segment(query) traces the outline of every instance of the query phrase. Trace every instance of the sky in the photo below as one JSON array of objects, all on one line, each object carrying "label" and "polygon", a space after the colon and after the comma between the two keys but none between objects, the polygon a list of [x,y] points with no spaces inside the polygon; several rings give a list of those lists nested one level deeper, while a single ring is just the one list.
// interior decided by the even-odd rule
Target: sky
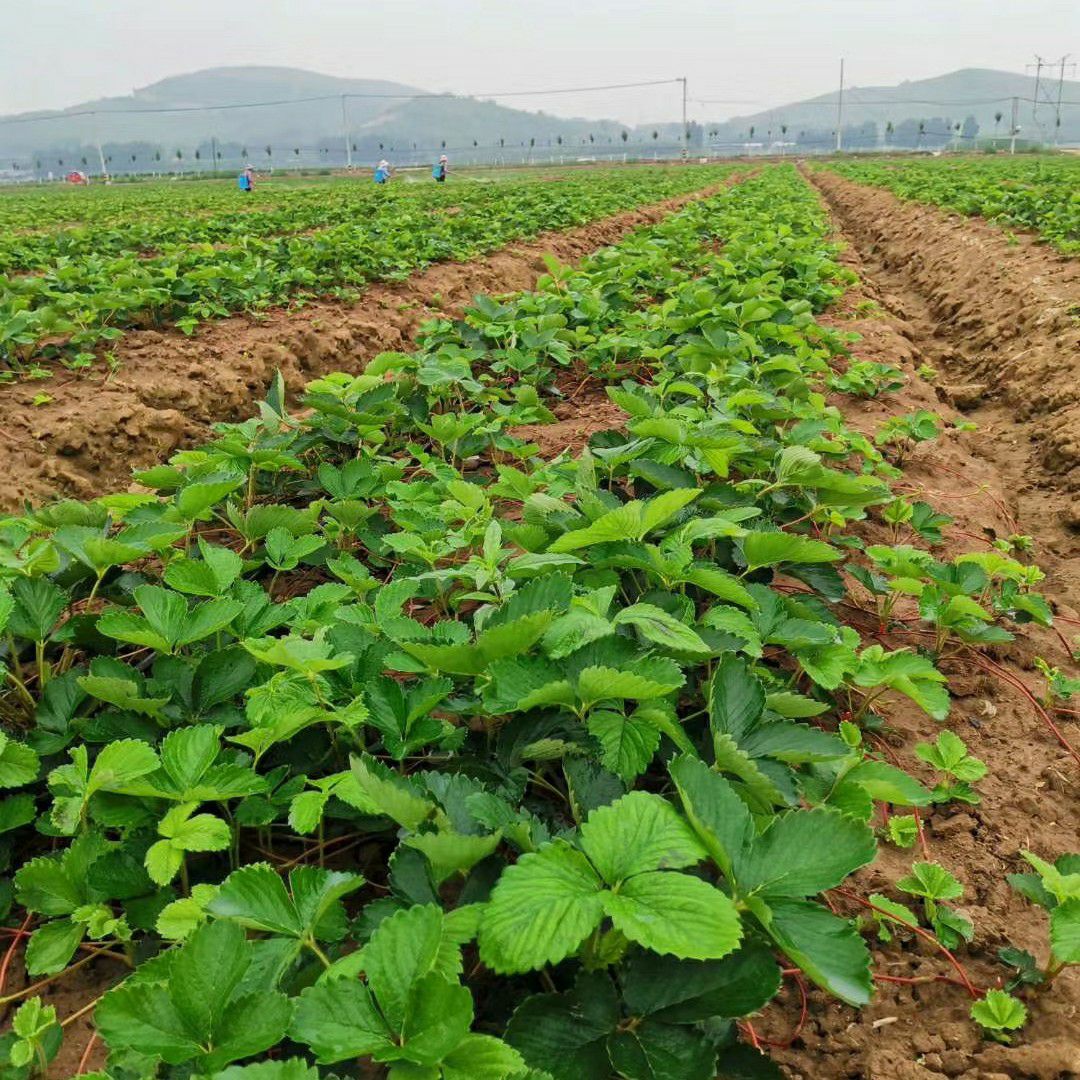
[{"label": "sky", "polygon": [[[837,84],[840,57],[845,58],[847,85],[884,85],[936,75],[963,67],[989,67],[1021,72],[1036,53],[1055,58],[1070,50],[1080,58],[1080,0],[667,0],[288,0],[0,0],[0,114],[70,105],[102,96],[122,95],[165,77],[209,67],[254,64],[300,67],[338,76],[388,79],[431,90],[494,96],[500,92],[560,89],[687,77],[691,117],[745,115],[832,90]],[[617,119],[627,123],[676,120],[681,106],[681,87],[671,83],[656,87],[505,98],[505,104],[564,115]]]}]

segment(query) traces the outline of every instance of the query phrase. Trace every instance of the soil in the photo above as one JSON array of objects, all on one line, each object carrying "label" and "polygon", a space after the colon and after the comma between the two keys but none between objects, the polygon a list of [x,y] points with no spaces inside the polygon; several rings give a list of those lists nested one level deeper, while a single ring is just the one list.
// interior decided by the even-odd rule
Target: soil
[{"label": "soil", "polygon": [[[134,330],[124,335],[114,350],[120,368],[112,375],[92,374],[42,384],[24,383],[0,386],[0,474],[9,477],[0,495],[0,513],[59,496],[88,498],[128,486],[132,470],[162,461],[176,450],[206,438],[211,423],[244,419],[254,412],[254,402],[263,397],[277,369],[293,392],[318,375],[340,370],[357,371],[377,352],[407,349],[421,323],[433,317],[458,314],[479,293],[500,293],[531,288],[545,271],[544,254],[571,263],[717,189],[713,188],[625,212],[572,230],[547,233],[467,263],[439,263],[399,283],[371,286],[356,303],[324,302],[219,320],[187,338],[179,330]],[[53,399],[36,407],[32,400],[42,388]]]},{"label": "soil", "polygon": [[[821,323],[862,335],[852,354],[901,367],[909,381],[902,391],[875,400],[833,397],[852,426],[871,435],[885,417],[925,407],[952,421],[965,417],[951,405],[956,393],[920,378],[915,369],[929,362],[948,386],[981,375],[994,385],[962,402],[981,424],[977,433],[946,432],[939,440],[918,446],[903,465],[911,494],[954,516],[939,559],[988,546],[991,538],[1023,531],[1035,537],[1035,560],[1049,572],[1043,588],[1070,638],[1080,604],[1079,544],[1061,512],[1075,481],[1063,458],[1048,452],[1052,432],[1067,428],[1080,386],[1066,377],[1040,388],[1040,407],[1026,412],[1018,404],[1031,378],[1017,352],[1048,374],[1074,363],[1062,296],[1078,269],[1026,240],[1015,249],[991,226],[966,220],[957,228],[945,215],[826,177],[815,176],[833,211],[839,237],[852,243],[844,259],[863,279]],[[882,845],[878,862],[849,881],[850,892],[864,899],[873,891],[903,901],[893,884],[921,856],[941,862],[966,885],[959,909],[975,923],[975,940],[956,954],[977,988],[1000,986],[1008,974],[996,960],[996,950],[1010,943],[1047,960],[1047,918],[1008,887],[1005,874],[1027,869],[1019,854],[1025,848],[1050,857],[1076,849],[1080,825],[1077,781],[1080,760],[1060,744],[1019,685],[1041,696],[1041,679],[1031,663],[1036,655],[1073,672],[1066,646],[1053,632],[1037,628],[1018,632],[1016,642],[989,651],[996,669],[966,656],[945,664],[954,705],[947,723],[989,767],[978,806],[954,805],[923,813],[926,851]],[[1031,1020],[1011,1047],[985,1041],[968,1016],[971,998],[962,986],[939,979],[957,976],[946,957],[913,937],[873,949],[877,991],[873,1004],[857,1011],[811,989],[804,1004],[798,975],[790,975],[783,993],[752,1026],[756,1036],[793,1080],[1008,1080],[1062,1080],[1080,1075],[1080,971],[1066,971],[1048,992],[1024,994]],[[941,726],[900,698],[880,709],[889,724],[881,748],[907,770],[932,784],[931,772],[913,756],[914,744],[934,739]],[[880,633],[875,615],[849,607],[850,623],[890,648],[919,644],[918,631]],[[1024,309],[985,306],[981,298],[993,272],[1001,273],[1000,293],[1026,297]],[[844,915],[867,913],[860,900],[834,893],[830,900]],[[1071,746],[1080,746],[1077,722],[1059,713],[1053,718]],[[893,543],[887,527],[868,523],[862,531],[867,542]],[[1006,337],[1010,320],[1020,317],[1027,327],[1023,343]],[[973,249],[980,253],[977,268],[964,260]]]}]

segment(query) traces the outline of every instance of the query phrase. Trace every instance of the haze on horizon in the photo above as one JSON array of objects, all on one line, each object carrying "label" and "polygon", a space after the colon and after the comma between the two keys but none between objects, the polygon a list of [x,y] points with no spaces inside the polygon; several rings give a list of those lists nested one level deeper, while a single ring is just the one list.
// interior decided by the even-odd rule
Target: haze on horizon
[{"label": "haze on horizon", "polygon": [[[1036,52],[1052,60],[1073,49],[1080,54],[1080,4],[1073,0],[1027,0],[1022,4],[995,4],[982,0],[877,0],[762,1],[753,5],[725,0],[548,0],[543,6],[503,0],[320,0],[316,3],[274,0],[232,5],[211,0],[0,0],[0,71],[0,114],[65,107],[94,98],[123,95],[166,77],[205,68],[256,64],[303,68],[337,76],[386,79],[433,90],[488,96],[502,92],[589,86],[688,76],[691,117],[717,118],[757,112],[835,89],[839,57],[845,57],[848,86],[880,85],[934,76],[966,66],[1022,71]],[[503,104],[560,115],[616,119],[629,124],[678,118],[681,98],[678,85],[644,89],[498,98]]]}]

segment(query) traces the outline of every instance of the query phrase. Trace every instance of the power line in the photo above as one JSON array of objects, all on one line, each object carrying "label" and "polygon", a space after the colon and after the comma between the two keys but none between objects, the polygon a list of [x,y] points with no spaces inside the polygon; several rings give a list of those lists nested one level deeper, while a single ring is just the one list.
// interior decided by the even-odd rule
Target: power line
[{"label": "power line", "polygon": [[48,115],[0,118],[0,124],[16,124],[76,118],[81,116],[150,115],[262,108],[346,99],[406,100],[455,99],[461,100],[532,96],[543,96],[671,85],[681,82],[679,78],[594,86],[478,93],[428,92],[409,94],[384,94],[351,92],[267,101],[223,104],[95,109],[53,113]]}]

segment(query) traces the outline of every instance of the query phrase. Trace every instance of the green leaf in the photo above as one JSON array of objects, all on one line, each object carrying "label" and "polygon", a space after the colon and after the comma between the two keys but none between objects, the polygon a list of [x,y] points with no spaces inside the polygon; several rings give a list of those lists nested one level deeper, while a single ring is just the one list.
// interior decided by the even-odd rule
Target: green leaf
[{"label": "green leaf", "polygon": [[28,941],[25,956],[27,973],[34,976],[52,974],[65,969],[85,935],[85,925],[64,919],[59,919],[48,923],[33,932]]},{"label": "green leaf", "polygon": [[650,676],[628,671],[598,665],[584,668],[578,677],[577,692],[582,701],[591,704],[607,700],[650,700],[667,695],[683,684],[684,679],[677,668],[673,671],[671,679],[650,677],[655,674],[667,674],[649,667]]},{"label": "green leaf", "polygon": [[390,1033],[375,1003],[372,993],[364,983],[346,979],[337,979],[308,987],[300,995],[289,1031],[289,1037],[310,1047],[320,1064],[329,1064],[376,1053],[393,1047]]},{"label": "green leaf", "polygon": [[660,608],[646,603],[638,603],[620,610],[613,620],[615,625],[634,625],[645,639],[673,651],[707,655],[711,650],[695,631]]},{"label": "green leaf", "polygon": [[862,762],[846,773],[844,782],[858,785],[864,789],[873,800],[904,806],[925,806],[932,802],[932,794],[912,777],[901,770],[884,762],[869,759]]},{"label": "green leaf", "polygon": [[381,922],[362,954],[362,964],[370,987],[376,996],[386,1023],[395,1034],[400,1035],[407,1019],[410,994],[415,986],[436,968],[443,940],[443,912],[433,905],[418,905],[397,912]]},{"label": "green leaf", "polygon": [[318,1070],[300,1058],[290,1058],[285,1060],[259,1062],[242,1066],[232,1066],[214,1074],[212,1080],[319,1080]]},{"label": "green leaf", "polygon": [[589,714],[587,725],[589,731],[600,743],[602,748],[601,763],[628,783],[647,769],[660,743],[660,731],[655,725],[636,713],[627,716],[620,712],[597,710]]},{"label": "green leaf", "polygon": [[986,1030],[997,1032],[1011,1031],[1023,1027],[1027,1020],[1028,1013],[1024,1004],[1010,993],[999,989],[990,989],[982,999],[973,1003],[970,1010],[970,1014],[973,1020]]},{"label": "green leaf", "polygon": [[480,955],[485,964],[497,973],[507,974],[538,969],[549,963],[557,963],[573,952],[603,918],[602,883],[584,855],[561,839],[541,846],[537,852],[525,854],[513,865],[504,870],[493,890],[479,928]]},{"label": "green leaf", "polygon": [[759,680],[753,676],[746,661],[734,654],[724,654],[719,660],[712,680],[709,701],[710,724],[713,731],[730,735],[736,742],[740,742],[760,718],[765,706],[765,691]]},{"label": "green leaf", "polygon": [[610,1038],[608,1045],[612,1063],[620,1075],[638,1080],[715,1080],[717,1050],[714,1043],[700,1033],[691,1029],[673,1026],[649,1019],[630,1029],[616,1031]]},{"label": "green leaf", "polygon": [[723,959],[702,961],[683,960],[635,948],[627,956],[622,965],[623,998],[627,1009],[632,1015],[653,1017],[668,1023],[686,1024],[704,1021],[714,1017],[736,1018],[755,1012],[771,1000],[781,985],[780,969],[770,949],[761,944],[750,942]]},{"label": "green leaf", "polygon": [[942,900],[957,899],[963,895],[963,886],[956,877],[938,863],[922,861],[913,863],[910,874],[896,881],[896,887],[907,893],[932,900]]},{"label": "green leaf", "polygon": [[473,1018],[473,1002],[468,988],[447,980],[435,972],[423,977],[413,988],[400,1037],[403,1044],[386,1051],[377,1051],[375,1055],[380,1061],[404,1060],[434,1067],[460,1044],[467,1034]]},{"label": "green leaf", "polygon": [[631,793],[606,806],[593,811],[580,829],[580,846],[606,883],[613,885],[642,872],[691,866],[701,861],[707,853],[691,828],[665,798],[641,791]]},{"label": "green leaf", "polygon": [[1060,903],[1050,912],[1050,944],[1053,955],[1056,961],[1067,964],[1080,964],[1080,899],[1073,898]]},{"label": "green leaf", "polygon": [[770,897],[805,897],[839,885],[850,873],[872,861],[877,853],[873,830],[857,821],[834,811],[819,809],[791,811],[773,818],[768,827],[755,839],[736,869],[740,893],[755,892]]},{"label": "green leaf", "polygon": [[749,571],[784,563],[801,565],[834,562],[843,558],[843,553],[825,542],[811,539],[795,534],[780,532],[749,532],[742,540],[742,549]]},{"label": "green leaf", "polygon": [[243,928],[233,922],[221,921],[206,924],[197,931],[177,954],[171,968],[169,987],[173,1002],[187,1029],[202,1040],[209,1041],[251,961],[250,951]]},{"label": "green leaf", "polygon": [[362,794],[371,803],[371,812],[386,815],[405,828],[414,831],[435,811],[435,804],[417,793],[411,784],[367,755],[352,758],[352,775]]},{"label": "green leaf", "polygon": [[236,919],[241,925],[266,932],[297,937],[301,936],[305,927],[280,875],[268,864],[252,864],[233,871],[222,883],[215,897],[207,906],[209,911],[220,918]]},{"label": "green leaf", "polygon": [[202,1052],[202,1045],[188,1029],[173,1003],[167,987],[159,983],[130,985],[124,984],[106,994],[93,1013],[95,1025],[110,1048],[137,1048],[141,1053],[159,1057],[168,1064],[180,1064],[192,1060]]},{"label": "green leaf", "polygon": [[703,845],[729,881],[734,881],[734,868],[755,833],[748,809],[727,780],[695,757],[681,756],[670,762],[669,770],[675,783],[687,818]]},{"label": "green leaf", "polygon": [[15,603],[8,616],[7,631],[16,637],[38,642],[46,641],[60,616],[68,605],[68,598],[65,591],[47,578],[18,578],[12,586],[11,594]]},{"label": "green leaf", "polygon": [[821,906],[810,901],[790,899],[770,899],[768,903],[766,929],[777,945],[815,984],[852,1005],[861,1006],[869,1003],[873,987],[870,972],[871,958],[865,944],[852,923],[837,917]]},{"label": "green leaf", "polygon": [[487,1035],[469,1034],[449,1053],[442,1060],[442,1080],[508,1080],[526,1069],[525,1062],[517,1050],[501,1040]]},{"label": "green leaf", "polygon": [[690,875],[659,871],[636,874],[623,882],[616,891],[604,894],[604,908],[616,927],[625,937],[655,952],[670,954],[686,959],[713,959],[725,956],[738,946],[742,933],[738,912],[730,898],[708,883]]},{"label": "green leaf", "polygon": [[0,788],[11,788],[30,783],[37,778],[40,767],[40,760],[38,754],[32,748],[14,740],[4,733],[0,731]]},{"label": "green leaf", "polygon": [[887,653],[880,645],[873,645],[862,651],[854,678],[855,684],[861,687],[887,686],[908,697],[934,719],[943,721],[949,713],[949,694],[944,684],[946,680],[929,659],[907,650],[899,650]]},{"label": "green leaf", "polygon": [[501,833],[483,836],[465,835],[449,831],[415,833],[404,840],[404,845],[422,852],[429,860],[436,885],[440,885],[454,874],[466,874],[479,862],[493,853],[501,841]]},{"label": "green leaf", "polygon": [[544,1070],[555,1080],[609,1080],[611,1067],[605,1042],[618,1021],[617,999],[610,979],[604,973],[584,973],[578,977],[575,988],[567,994],[546,994],[530,997],[516,1009],[507,1027],[506,1038],[522,1055],[531,1067]]}]

